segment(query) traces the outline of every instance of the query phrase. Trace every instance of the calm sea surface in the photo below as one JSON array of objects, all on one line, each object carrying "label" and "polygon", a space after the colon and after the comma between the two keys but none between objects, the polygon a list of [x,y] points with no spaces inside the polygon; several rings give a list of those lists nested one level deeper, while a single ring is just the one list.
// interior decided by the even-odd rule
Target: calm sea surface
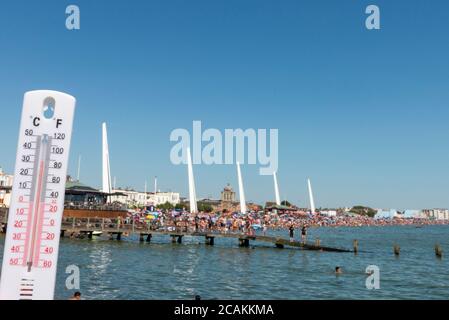
[{"label": "calm sea surface", "polygon": [[[65,288],[66,267],[73,264],[80,267],[82,296],[86,299],[192,299],[197,293],[204,299],[449,299],[449,226],[426,226],[421,228],[403,226],[399,227],[321,228],[309,230],[309,239],[320,238],[323,245],[351,248],[353,239],[359,239],[359,254],[317,252],[294,249],[275,249],[270,244],[252,243],[250,248],[238,248],[236,239],[216,239],[213,247],[203,245],[204,238],[184,237],[183,244],[171,244],[169,237],[155,236],[150,244],[140,244],[137,238],[126,238],[120,242],[105,239],[83,240],[62,239],[60,248],[56,292],[56,299],[67,299],[73,292]],[[368,265],[377,265],[380,269],[380,290],[367,290],[365,284],[366,279],[365,270]],[[438,242],[444,250],[443,259],[436,259],[433,246]],[[401,248],[400,257],[394,257],[392,247],[397,243]],[[342,267],[344,273],[337,277],[333,272],[336,265]],[[0,235],[0,251],[2,256],[4,237]],[[276,232],[286,237],[288,232]]]}]

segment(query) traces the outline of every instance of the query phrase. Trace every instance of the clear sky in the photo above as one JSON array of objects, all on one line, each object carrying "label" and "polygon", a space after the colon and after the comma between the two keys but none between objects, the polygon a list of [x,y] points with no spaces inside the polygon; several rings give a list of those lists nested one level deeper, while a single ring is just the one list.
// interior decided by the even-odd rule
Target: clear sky
[{"label": "clear sky", "polygon": [[[143,190],[146,179],[151,190],[153,176],[157,175],[160,189],[178,191],[187,196],[187,168],[170,163],[170,132],[176,128],[192,129],[192,120],[201,120],[205,128],[279,128],[279,165],[278,176],[281,196],[301,206],[308,206],[306,180],[311,177],[317,207],[363,205],[399,209],[449,206],[449,1],[418,1],[285,0],[279,1],[250,0],[130,1],[18,1],[2,1],[0,6],[0,164],[6,171],[13,172],[23,92],[36,89],[53,89],[75,95],[77,102],[69,170],[75,176],[78,155],[82,154],[81,181],[98,188],[101,184],[101,122],[108,122],[111,171],[119,186]],[[236,167],[231,165],[198,165],[194,167],[198,197],[216,197],[228,182],[237,190]],[[242,165],[247,200],[261,202],[274,199],[273,178],[258,175],[259,165]],[[365,9],[368,4],[377,4],[381,11],[381,30],[368,31],[365,27]],[[65,7],[76,3],[81,11],[81,30],[70,31],[65,28]]]}]

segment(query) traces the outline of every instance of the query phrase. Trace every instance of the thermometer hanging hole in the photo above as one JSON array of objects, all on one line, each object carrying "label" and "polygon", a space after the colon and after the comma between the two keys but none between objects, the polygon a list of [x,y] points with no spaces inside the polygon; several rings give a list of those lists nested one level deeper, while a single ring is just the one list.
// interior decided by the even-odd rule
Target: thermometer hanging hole
[{"label": "thermometer hanging hole", "polygon": [[50,119],[54,116],[55,106],[55,102],[54,98],[50,97],[48,97],[44,100],[43,107],[43,114],[46,119]]}]

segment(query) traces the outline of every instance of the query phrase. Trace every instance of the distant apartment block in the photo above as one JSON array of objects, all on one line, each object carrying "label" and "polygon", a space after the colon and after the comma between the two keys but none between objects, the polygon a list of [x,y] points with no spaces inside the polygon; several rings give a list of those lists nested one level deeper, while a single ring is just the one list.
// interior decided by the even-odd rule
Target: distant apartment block
[{"label": "distant apartment block", "polygon": [[432,218],[438,220],[449,220],[449,210],[447,209],[424,209],[423,212],[427,217]]}]

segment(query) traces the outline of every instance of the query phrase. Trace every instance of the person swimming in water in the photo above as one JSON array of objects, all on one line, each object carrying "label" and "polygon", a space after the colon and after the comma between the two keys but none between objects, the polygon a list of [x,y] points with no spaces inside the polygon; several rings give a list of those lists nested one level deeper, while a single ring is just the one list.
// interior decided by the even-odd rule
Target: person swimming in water
[{"label": "person swimming in water", "polygon": [[78,290],[77,292],[75,292],[71,298],[68,300],[81,300],[81,294]]},{"label": "person swimming in water", "polygon": [[338,275],[342,274],[343,272],[342,273],[342,268],[340,266],[336,266],[335,269],[335,274]]}]

